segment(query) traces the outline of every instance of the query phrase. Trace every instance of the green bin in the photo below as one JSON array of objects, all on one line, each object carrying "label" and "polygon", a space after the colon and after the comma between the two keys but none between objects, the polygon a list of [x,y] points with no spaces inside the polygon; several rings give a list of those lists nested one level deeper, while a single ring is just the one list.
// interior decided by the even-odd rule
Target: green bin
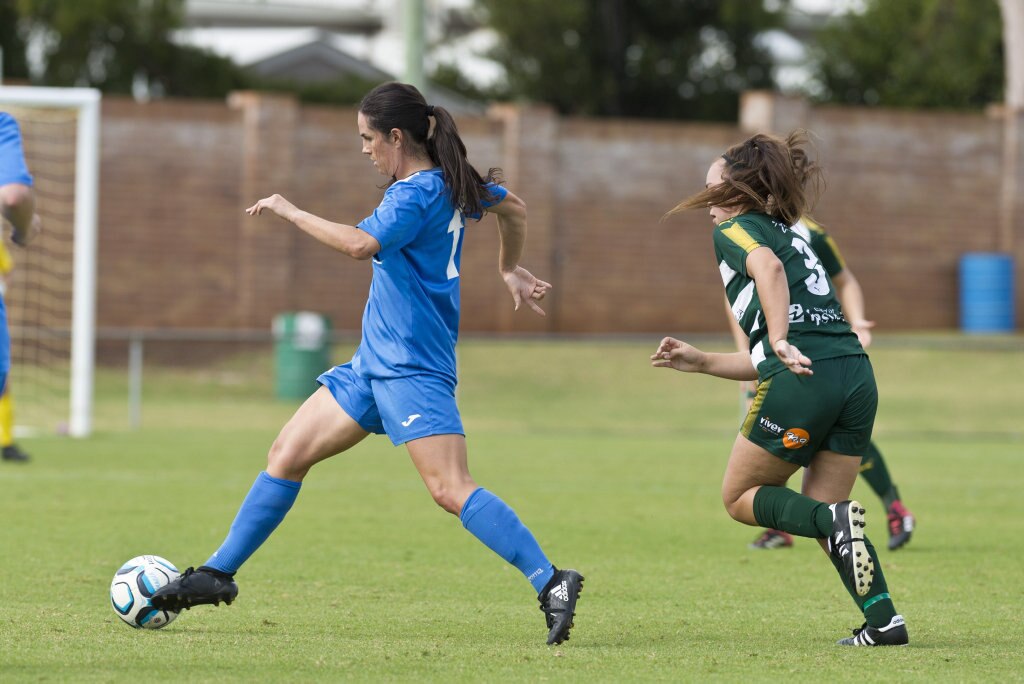
[{"label": "green bin", "polygon": [[305,399],[317,389],[316,379],[321,373],[330,368],[329,352],[331,324],[327,317],[315,312],[302,311],[281,313],[273,320],[273,331],[275,343],[275,396],[279,399]]}]

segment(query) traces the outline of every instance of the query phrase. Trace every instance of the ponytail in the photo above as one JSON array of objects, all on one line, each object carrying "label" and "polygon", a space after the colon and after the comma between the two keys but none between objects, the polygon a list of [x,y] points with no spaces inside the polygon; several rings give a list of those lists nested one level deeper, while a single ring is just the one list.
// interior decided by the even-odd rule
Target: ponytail
[{"label": "ponytail", "polygon": [[454,119],[447,109],[439,106],[432,107],[435,123],[432,135],[426,140],[426,148],[432,161],[442,169],[452,203],[470,217],[482,217],[485,203],[491,201],[492,195],[484,186],[488,183],[500,181],[500,169],[490,168],[485,179],[468,161],[466,148],[458,132]]}]

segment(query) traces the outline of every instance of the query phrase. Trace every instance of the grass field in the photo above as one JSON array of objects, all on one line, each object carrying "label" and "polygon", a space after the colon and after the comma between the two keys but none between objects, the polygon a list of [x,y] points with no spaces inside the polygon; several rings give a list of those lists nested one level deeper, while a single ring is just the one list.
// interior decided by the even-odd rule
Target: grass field
[{"label": "grass field", "polygon": [[[97,434],[88,441],[38,437],[24,444],[36,458],[28,466],[0,465],[0,681],[639,681],[1020,681],[1024,676],[1024,579],[1021,522],[1024,518],[1024,342],[1018,339],[991,350],[917,340],[898,343],[881,338],[872,354],[882,395],[875,437],[920,525],[909,547],[880,555],[897,607],[907,618],[913,644],[903,649],[840,649],[832,644],[862,620],[816,543],[800,539],[793,550],[754,553],[745,547],[756,531],[731,521],[719,501],[720,478],[737,423],[738,399],[734,383],[648,368],[649,342],[466,341],[461,348],[460,402],[468,432],[472,470],[477,480],[511,503],[557,565],[579,568],[588,578],[570,643],[546,648],[544,621],[528,583],[434,505],[403,451],[376,437],[313,470],[289,518],[239,574],[241,594],[234,606],[187,611],[164,631],[130,630],[112,613],[106,593],[114,570],[131,556],[155,552],[183,567],[202,563],[220,541],[265,457],[266,448],[295,406],[271,400],[272,374],[268,358],[252,355],[199,371],[147,369],[143,430],[127,432],[124,371],[103,371],[98,378]],[[882,506],[862,482],[854,492],[868,505],[868,533],[884,548],[885,526]]]}]

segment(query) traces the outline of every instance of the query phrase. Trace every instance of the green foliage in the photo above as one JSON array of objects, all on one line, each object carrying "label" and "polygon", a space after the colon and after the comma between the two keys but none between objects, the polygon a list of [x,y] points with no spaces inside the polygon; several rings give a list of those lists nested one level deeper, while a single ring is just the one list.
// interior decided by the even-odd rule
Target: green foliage
[{"label": "green foliage", "polygon": [[0,0],[0,50],[2,50],[3,66],[2,75],[5,81],[10,78],[27,79],[28,75],[24,42],[18,30],[19,26],[19,16],[12,0]]},{"label": "green foliage", "polygon": [[906,107],[977,109],[1002,99],[1004,76],[1001,18],[997,0],[868,0],[864,13],[845,15],[836,19],[820,33],[817,42],[820,78],[826,89],[821,98],[829,102]]},{"label": "green foliage", "polygon": [[[126,413],[124,373],[102,368],[97,378],[104,429],[88,441],[43,436],[22,443],[36,459],[28,465],[0,464],[0,673],[4,682],[153,680],[199,682],[308,681],[568,682],[667,681],[1017,681],[1024,668],[1019,636],[1019,554],[1007,552],[1024,514],[1020,460],[1023,354],[1018,346],[1000,352],[888,344],[883,336],[871,351],[883,396],[877,438],[905,499],[921,523],[908,548],[879,553],[897,607],[907,618],[913,643],[904,649],[842,650],[832,644],[861,620],[817,543],[803,539],[788,551],[752,552],[744,548],[756,531],[733,522],[722,508],[718,487],[739,418],[736,383],[649,368],[647,357],[658,339],[646,343],[463,341],[460,392],[474,477],[513,505],[556,563],[578,567],[588,577],[571,641],[557,649],[543,646],[543,620],[527,582],[434,505],[403,450],[376,436],[314,468],[287,520],[239,573],[240,597],[231,607],[196,607],[159,632],[133,631],[114,616],[107,598],[108,583],[119,564],[139,553],[157,553],[182,566],[202,563],[223,537],[275,434],[295,405],[272,401],[270,355],[243,358],[200,372],[146,367],[144,429],[134,433],[110,428],[113,415]],[[884,540],[885,524],[880,504],[861,481],[854,492],[868,507],[868,533]]]},{"label": "green foliage", "polygon": [[476,0],[488,23],[499,35],[500,43],[492,55],[507,71],[504,96],[547,103],[566,114],[660,118],[735,120],[741,90],[772,87],[771,60],[768,51],[758,44],[757,35],[779,24],[781,13],[749,0],[546,0]]},{"label": "green foliage", "polygon": [[151,94],[192,97],[219,97],[234,89],[245,87],[246,81],[239,69],[229,60],[192,47],[175,45],[170,39],[172,31],[181,26],[184,0],[78,0],[71,2],[60,0],[19,0],[18,5],[26,29],[41,39],[46,67],[39,81],[41,85],[64,86],[93,86],[106,92],[131,93],[136,80],[147,82]]}]

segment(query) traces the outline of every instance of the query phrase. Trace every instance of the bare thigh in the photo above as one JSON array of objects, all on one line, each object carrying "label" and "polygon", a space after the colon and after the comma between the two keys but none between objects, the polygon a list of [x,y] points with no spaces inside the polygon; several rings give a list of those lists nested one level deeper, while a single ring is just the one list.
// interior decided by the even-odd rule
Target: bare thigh
[{"label": "bare thigh", "polygon": [[477,486],[469,472],[467,450],[465,436],[458,434],[445,434],[420,438],[406,443],[408,452],[427,488],[436,503],[450,513],[457,515],[461,512],[462,507]]},{"label": "bare thigh", "polygon": [[[859,472],[861,459],[855,456],[840,454],[830,451],[820,451],[814,455],[809,467],[805,470],[801,492],[810,498],[830,504],[848,500]],[[822,548],[827,550],[827,539],[819,539],[818,541]]]},{"label": "bare thigh", "polygon": [[740,435],[737,435],[728,463],[722,486],[722,500],[732,518],[749,525],[757,525],[753,511],[753,498],[760,486],[785,486],[787,481],[800,466],[784,461]]},{"label": "bare thigh", "polygon": [[313,465],[350,448],[370,434],[341,408],[328,389],[322,385],[300,407],[282,429],[270,449],[267,472],[274,477],[295,481],[301,481]]}]

